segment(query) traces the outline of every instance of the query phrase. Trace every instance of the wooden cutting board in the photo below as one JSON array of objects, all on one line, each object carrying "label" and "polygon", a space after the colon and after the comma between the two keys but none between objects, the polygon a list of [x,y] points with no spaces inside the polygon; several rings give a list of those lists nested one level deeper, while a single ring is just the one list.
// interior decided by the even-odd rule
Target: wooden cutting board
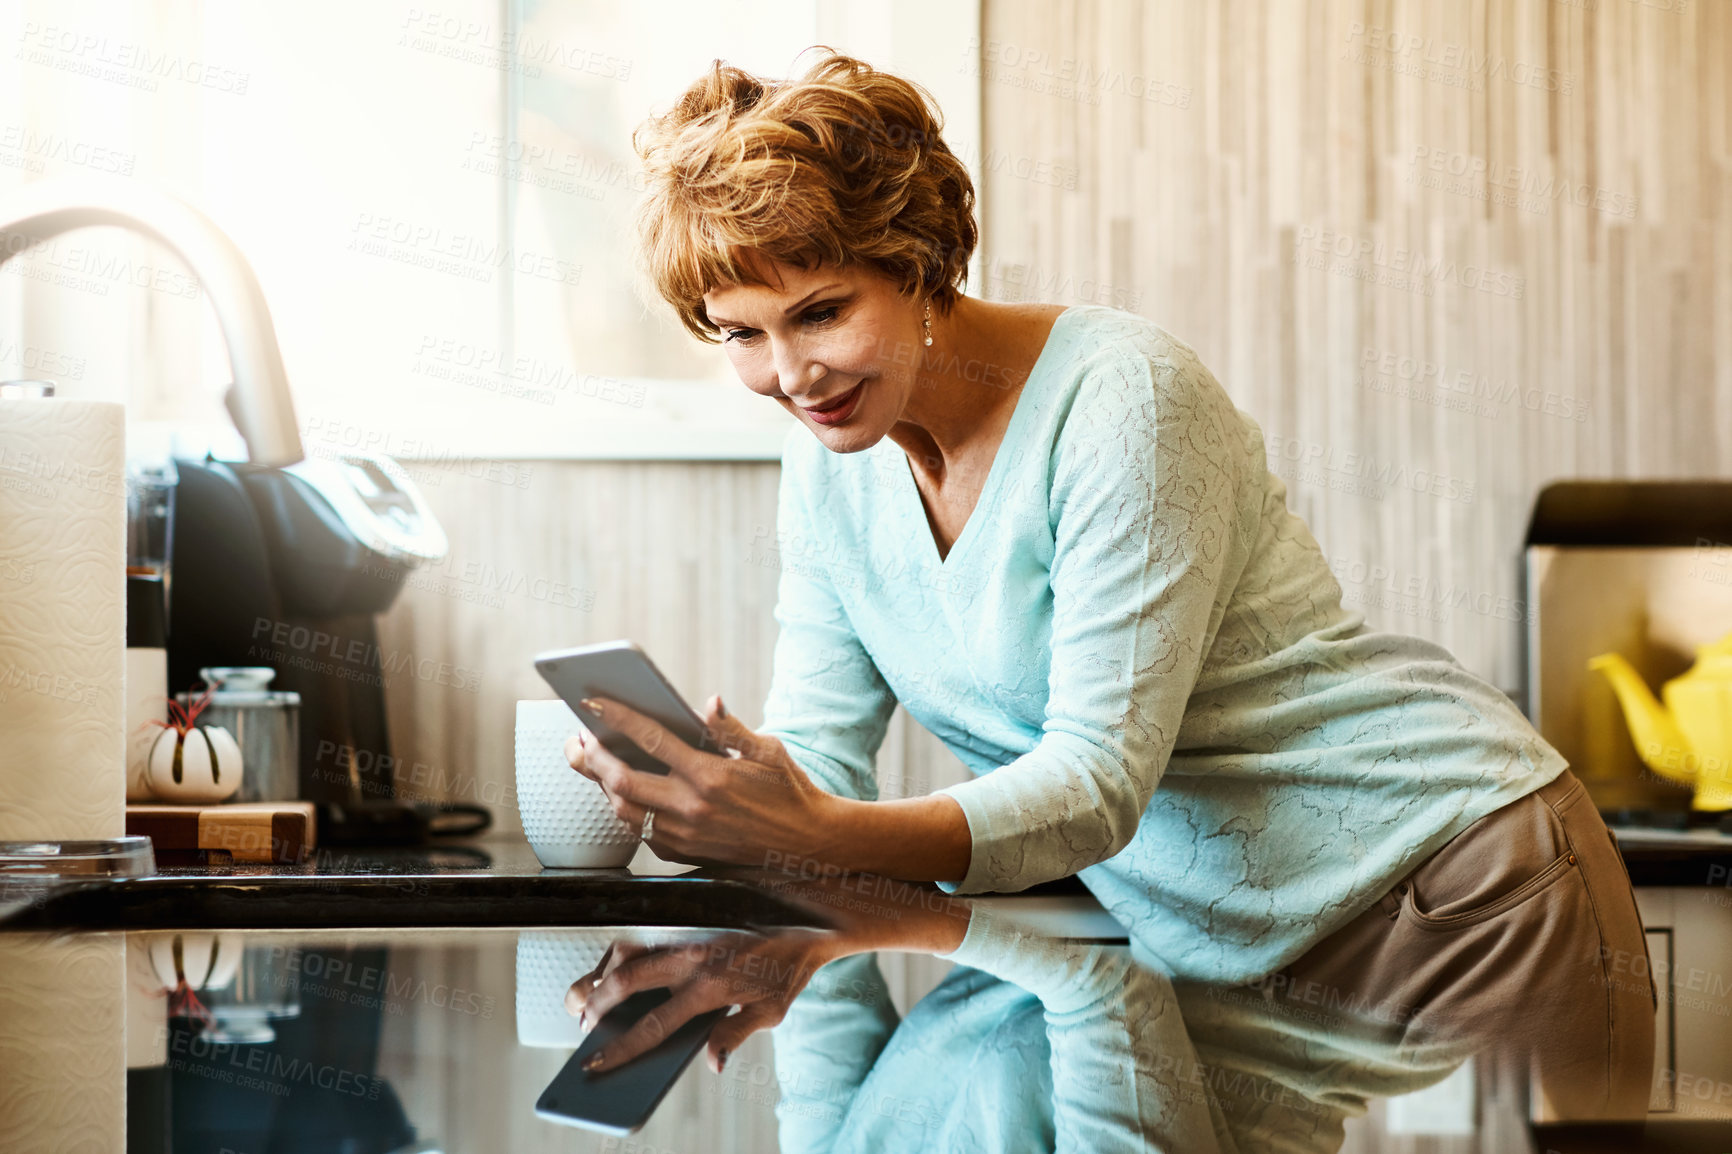
[{"label": "wooden cutting board", "polygon": [[262,802],[206,805],[127,804],[126,808],[126,834],[150,836],[158,859],[183,860],[190,856],[214,862],[224,859],[241,863],[298,863],[309,857],[316,846],[315,806],[310,802]]}]

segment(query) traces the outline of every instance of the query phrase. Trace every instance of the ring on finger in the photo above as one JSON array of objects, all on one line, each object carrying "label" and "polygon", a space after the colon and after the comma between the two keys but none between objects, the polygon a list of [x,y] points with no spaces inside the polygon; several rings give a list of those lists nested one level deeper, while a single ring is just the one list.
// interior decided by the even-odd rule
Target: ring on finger
[{"label": "ring on finger", "polygon": [[646,808],[639,833],[640,839],[646,843],[650,841],[653,835],[655,812],[654,808]]}]

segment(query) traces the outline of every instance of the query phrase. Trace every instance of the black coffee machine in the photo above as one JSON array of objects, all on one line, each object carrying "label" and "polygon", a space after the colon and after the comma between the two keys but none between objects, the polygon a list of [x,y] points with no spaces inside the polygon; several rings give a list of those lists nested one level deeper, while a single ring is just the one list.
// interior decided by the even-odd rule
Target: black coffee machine
[{"label": "black coffee machine", "polygon": [[278,672],[272,688],[300,693],[299,798],[321,803],[322,838],[331,806],[353,806],[395,797],[384,688],[397,663],[380,650],[375,617],[393,603],[411,569],[446,557],[447,537],[411,480],[394,460],[378,454],[358,452],[304,460],[279,469],[212,459],[176,460],[168,649],[170,692],[195,689],[205,666],[269,666]]}]

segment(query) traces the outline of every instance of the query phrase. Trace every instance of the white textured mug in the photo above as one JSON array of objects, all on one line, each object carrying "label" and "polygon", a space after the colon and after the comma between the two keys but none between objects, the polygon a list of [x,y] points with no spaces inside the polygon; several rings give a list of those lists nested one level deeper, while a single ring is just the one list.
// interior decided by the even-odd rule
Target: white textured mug
[{"label": "white textured mug", "polygon": [[572,768],[564,752],[565,741],[585,728],[563,700],[519,700],[516,705],[515,756],[516,795],[525,834],[542,866],[553,868],[618,868],[628,865],[639,844],[638,832],[617,818],[603,789]]}]

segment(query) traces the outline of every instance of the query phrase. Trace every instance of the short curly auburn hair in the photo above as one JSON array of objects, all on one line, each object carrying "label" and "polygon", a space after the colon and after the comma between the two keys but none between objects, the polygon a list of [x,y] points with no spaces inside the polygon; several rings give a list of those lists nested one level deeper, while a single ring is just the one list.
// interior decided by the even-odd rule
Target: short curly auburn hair
[{"label": "short curly auburn hair", "polygon": [[893,279],[904,293],[927,296],[946,314],[962,286],[979,235],[973,214],[975,192],[966,167],[941,140],[942,118],[924,88],[826,48],[823,57],[802,76],[782,82],[758,78],[719,60],[665,114],[646,121],[633,133],[633,144],[645,167],[645,194],[637,209],[638,254],[646,277],[694,336],[715,343],[719,329],[708,317],[701,298],[718,285],[765,283],[752,258],[765,257],[802,267],[866,265]]}]

